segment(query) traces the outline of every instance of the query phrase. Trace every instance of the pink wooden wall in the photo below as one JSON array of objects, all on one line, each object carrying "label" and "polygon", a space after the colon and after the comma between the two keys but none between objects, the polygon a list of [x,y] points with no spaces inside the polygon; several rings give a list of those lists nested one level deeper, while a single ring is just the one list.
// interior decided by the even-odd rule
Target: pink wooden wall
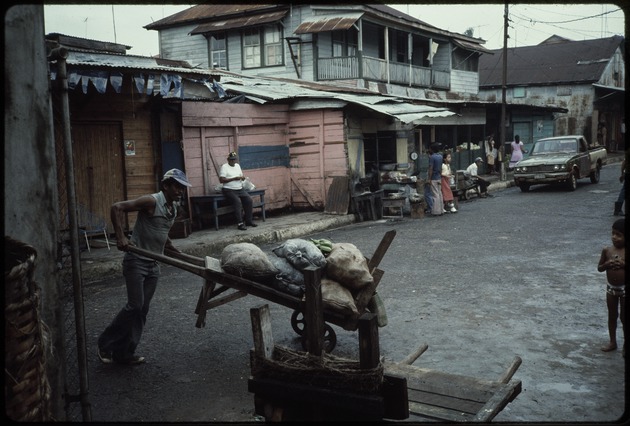
[{"label": "pink wooden wall", "polygon": [[291,162],[290,176],[291,188],[291,199],[293,207],[306,207],[310,206],[319,210],[324,209],[327,191],[334,176],[344,176],[348,173],[347,158],[345,147],[345,141],[343,112],[339,110],[321,110],[298,111],[290,113],[290,122],[288,127]]},{"label": "pink wooden wall", "polygon": [[238,147],[288,145],[291,161],[291,168],[277,167],[244,170],[244,174],[259,188],[266,189],[266,203],[269,210],[293,207],[311,207],[323,211],[327,191],[333,176],[346,175],[348,171],[345,144],[343,112],[339,110],[319,110],[290,112],[287,105],[263,105],[185,102],[182,106],[183,141],[185,167],[192,186],[189,190],[189,195],[203,195],[214,191],[214,187],[219,183],[218,172],[230,151],[238,151]]}]

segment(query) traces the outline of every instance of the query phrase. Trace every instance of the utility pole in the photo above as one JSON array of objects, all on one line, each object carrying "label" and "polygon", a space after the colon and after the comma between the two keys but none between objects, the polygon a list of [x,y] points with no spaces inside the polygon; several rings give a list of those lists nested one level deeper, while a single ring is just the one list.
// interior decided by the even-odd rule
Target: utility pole
[{"label": "utility pole", "polygon": [[507,180],[505,161],[503,161],[505,157],[506,120],[506,93],[507,71],[507,51],[508,29],[508,4],[506,1],[504,11],[504,38],[503,49],[502,88],[502,102],[501,107],[500,130],[500,139],[501,143],[500,150],[500,159],[501,157],[500,166],[500,180],[503,181]]}]

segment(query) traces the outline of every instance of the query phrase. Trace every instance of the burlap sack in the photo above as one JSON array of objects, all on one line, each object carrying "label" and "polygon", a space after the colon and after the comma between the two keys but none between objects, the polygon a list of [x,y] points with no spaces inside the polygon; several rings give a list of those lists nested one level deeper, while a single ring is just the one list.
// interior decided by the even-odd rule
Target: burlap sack
[{"label": "burlap sack", "polygon": [[287,259],[273,255],[269,257],[272,263],[279,271],[276,278],[292,283],[302,286],[304,285],[304,273],[294,267]]},{"label": "burlap sack", "polygon": [[322,302],[328,307],[345,315],[358,315],[358,310],[350,291],[339,283],[328,278],[321,278],[321,286]]},{"label": "burlap sack", "polygon": [[373,282],[373,278],[370,273],[366,259],[357,247],[350,243],[335,243],[332,247],[332,251],[326,259],[326,276],[338,282],[351,290],[359,290]]},{"label": "burlap sack", "polygon": [[265,253],[256,245],[249,243],[235,243],[227,246],[223,249],[220,259],[220,264],[224,271],[228,273],[257,281],[273,278],[279,271],[271,262]]},{"label": "burlap sack", "polygon": [[287,259],[294,267],[301,271],[308,267],[322,268],[326,266],[326,259],[322,253],[313,242],[302,239],[289,239],[279,246],[273,249],[273,253],[279,257]]}]

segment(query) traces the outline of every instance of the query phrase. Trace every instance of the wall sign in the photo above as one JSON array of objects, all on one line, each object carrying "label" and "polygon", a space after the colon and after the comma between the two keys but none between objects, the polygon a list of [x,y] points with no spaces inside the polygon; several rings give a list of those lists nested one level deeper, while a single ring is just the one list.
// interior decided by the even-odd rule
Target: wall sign
[{"label": "wall sign", "polygon": [[136,155],[135,142],[134,140],[126,140],[124,141],[125,151],[125,155],[128,156]]}]

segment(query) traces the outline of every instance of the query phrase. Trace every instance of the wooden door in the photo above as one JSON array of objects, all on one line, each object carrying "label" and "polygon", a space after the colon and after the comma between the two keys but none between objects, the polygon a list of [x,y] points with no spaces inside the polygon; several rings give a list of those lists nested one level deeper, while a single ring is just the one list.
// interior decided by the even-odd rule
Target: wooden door
[{"label": "wooden door", "polygon": [[108,225],[108,232],[113,232],[110,217],[110,209],[113,202],[125,200],[123,148],[121,124],[116,122],[106,122],[102,123],[72,123],[72,139],[76,195],[77,203],[82,204],[89,210],[104,217]]}]

